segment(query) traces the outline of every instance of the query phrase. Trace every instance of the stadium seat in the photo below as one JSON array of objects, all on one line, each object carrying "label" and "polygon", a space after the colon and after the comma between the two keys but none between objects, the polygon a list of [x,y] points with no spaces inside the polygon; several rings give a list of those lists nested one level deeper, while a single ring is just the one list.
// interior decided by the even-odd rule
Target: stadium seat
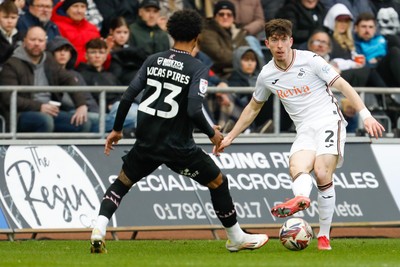
[{"label": "stadium seat", "polygon": [[398,104],[400,104],[400,94],[392,94],[390,95],[392,99],[392,100]]},{"label": "stadium seat", "polygon": [[379,111],[388,109],[387,108],[385,99],[385,95],[383,94],[365,93],[365,97],[364,102],[367,108],[371,111],[375,111],[379,110]]},{"label": "stadium seat", "polygon": [[374,118],[380,122],[385,128],[386,129],[386,133],[392,133],[392,122],[389,116],[385,114],[375,114],[373,113]]}]

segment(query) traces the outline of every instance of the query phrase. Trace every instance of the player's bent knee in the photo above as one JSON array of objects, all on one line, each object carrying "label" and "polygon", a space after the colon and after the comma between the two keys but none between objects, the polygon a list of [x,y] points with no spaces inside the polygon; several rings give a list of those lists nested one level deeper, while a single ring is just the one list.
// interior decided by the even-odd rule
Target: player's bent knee
[{"label": "player's bent knee", "polygon": [[126,187],[131,188],[133,186],[133,182],[129,179],[123,170],[121,170],[118,177],[118,181],[119,179]]},{"label": "player's bent knee", "polygon": [[224,180],[223,176],[224,177],[222,173],[218,173],[220,174],[212,181],[207,184],[207,187],[210,189],[215,189],[219,187],[224,181]]},{"label": "player's bent knee", "polygon": [[329,171],[325,169],[315,169],[314,172],[316,177],[317,183],[318,184],[326,184],[332,182],[332,173]]}]

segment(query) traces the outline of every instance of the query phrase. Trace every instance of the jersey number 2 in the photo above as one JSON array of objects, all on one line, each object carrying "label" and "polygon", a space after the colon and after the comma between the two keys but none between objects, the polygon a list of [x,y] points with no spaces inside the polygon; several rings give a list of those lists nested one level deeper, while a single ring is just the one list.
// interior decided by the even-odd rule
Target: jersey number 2
[{"label": "jersey number 2", "polygon": [[[172,118],[176,116],[178,112],[179,108],[178,103],[173,99],[182,91],[182,87],[166,82],[162,83],[156,80],[148,78],[147,80],[147,84],[156,88],[153,94],[149,96],[146,100],[142,101],[137,109],[139,110],[153,116],[156,116],[164,118]],[[171,109],[168,111],[157,110],[149,106],[155,101],[155,100],[159,98],[163,89],[166,89],[172,91],[164,98],[163,102],[171,106]]]}]

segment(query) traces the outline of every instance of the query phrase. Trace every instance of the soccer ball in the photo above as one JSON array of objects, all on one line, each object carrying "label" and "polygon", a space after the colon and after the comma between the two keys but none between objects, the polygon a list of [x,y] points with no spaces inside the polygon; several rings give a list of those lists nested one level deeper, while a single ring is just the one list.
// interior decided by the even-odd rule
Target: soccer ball
[{"label": "soccer ball", "polygon": [[304,220],[300,218],[291,218],[286,221],[282,226],[279,233],[279,238],[281,242],[286,248],[290,250],[297,251],[307,248],[311,241],[313,236],[313,232],[311,226]]}]

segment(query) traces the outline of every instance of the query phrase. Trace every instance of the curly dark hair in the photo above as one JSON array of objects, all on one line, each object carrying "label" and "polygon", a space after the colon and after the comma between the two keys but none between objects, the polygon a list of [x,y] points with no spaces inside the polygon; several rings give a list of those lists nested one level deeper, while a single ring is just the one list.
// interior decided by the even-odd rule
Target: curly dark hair
[{"label": "curly dark hair", "polygon": [[194,39],[201,33],[203,24],[203,20],[199,13],[196,11],[188,9],[184,9],[186,10],[177,11],[170,17],[167,23],[167,28],[168,32],[175,41],[181,41],[186,42],[190,41]]}]

